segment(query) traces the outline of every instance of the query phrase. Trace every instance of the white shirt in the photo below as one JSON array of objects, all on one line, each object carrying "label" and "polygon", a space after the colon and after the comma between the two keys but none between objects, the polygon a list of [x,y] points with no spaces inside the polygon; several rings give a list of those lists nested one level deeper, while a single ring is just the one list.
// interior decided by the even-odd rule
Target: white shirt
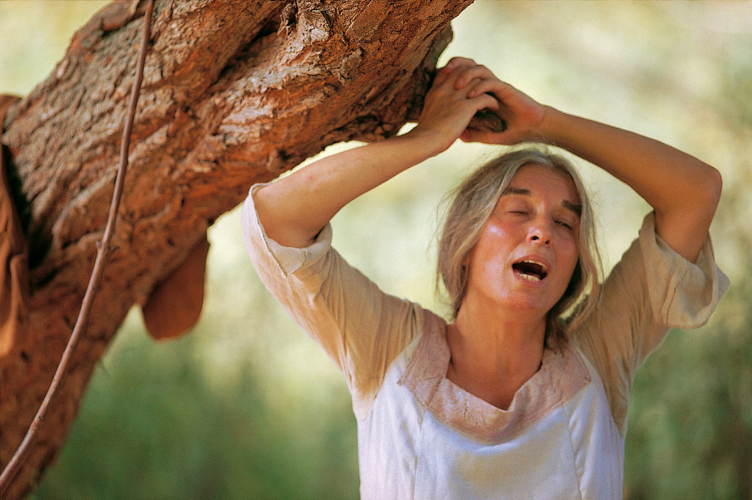
[{"label": "white shirt", "polygon": [[537,499],[622,498],[624,440],[611,414],[601,379],[575,348],[566,348],[561,352],[545,351],[542,367],[516,394],[509,410],[503,411],[462,390],[445,377],[449,356],[443,320],[427,312],[426,329],[391,365],[367,416],[358,425],[359,456],[361,473],[361,494],[363,499]]}]

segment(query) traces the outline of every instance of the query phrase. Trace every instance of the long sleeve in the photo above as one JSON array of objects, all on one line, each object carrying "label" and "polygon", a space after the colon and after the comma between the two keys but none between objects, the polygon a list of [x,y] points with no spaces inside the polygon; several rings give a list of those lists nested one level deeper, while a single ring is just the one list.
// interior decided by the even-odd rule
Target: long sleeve
[{"label": "long sleeve", "polygon": [[343,373],[353,398],[354,413],[360,418],[366,413],[382,382],[387,369],[394,359],[422,329],[423,311],[418,305],[384,293],[372,282],[356,269],[351,266],[331,247],[332,229],[328,224],[317,237],[313,244],[305,248],[284,247],[267,237],[256,213],[253,197],[258,185],[252,188],[242,210],[242,224],[246,248],[262,282],[300,327],[316,340]]},{"label": "long sleeve", "polygon": [[659,346],[670,328],[696,329],[706,323],[729,284],[728,279],[715,264],[711,241],[707,239],[696,265],[676,254],[655,232],[654,213],[645,217],[639,235],[604,282],[602,301],[599,308],[580,331],[574,334],[574,341],[593,364],[603,380],[614,418],[621,432],[625,434],[630,392],[636,369],[644,362],[650,352]]}]

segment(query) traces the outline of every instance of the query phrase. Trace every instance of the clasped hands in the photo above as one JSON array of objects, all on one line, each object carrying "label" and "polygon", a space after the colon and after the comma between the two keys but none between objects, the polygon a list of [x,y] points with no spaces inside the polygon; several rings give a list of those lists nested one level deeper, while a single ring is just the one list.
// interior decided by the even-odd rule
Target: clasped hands
[{"label": "clasped hands", "polygon": [[[542,140],[538,131],[546,113],[546,108],[525,94],[499,79],[487,68],[469,59],[456,57],[437,71],[431,88],[425,98],[424,105],[416,129],[429,130],[440,135],[447,148],[458,139],[468,142],[509,145],[532,140]],[[480,128],[473,125],[479,121],[490,121],[483,118],[483,113],[496,115],[496,122],[504,124],[493,130],[489,127]]]}]

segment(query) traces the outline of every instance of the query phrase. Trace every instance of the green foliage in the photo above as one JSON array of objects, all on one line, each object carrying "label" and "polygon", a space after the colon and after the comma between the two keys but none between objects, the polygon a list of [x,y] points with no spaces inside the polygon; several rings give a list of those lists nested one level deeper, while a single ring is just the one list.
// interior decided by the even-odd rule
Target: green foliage
[{"label": "green foliage", "polygon": [[[660,350],[656,351],[640,371],[635,382],[626,449],[627,461],[626,473],[627,499],[653,498],[668,499],[752,499],[752,338],[752,320],[748,315],[738,329],[714,322],[714,326],[697,332],[672,332]],[[752,296],[747,295],[745,304],[750,304]],[[727,300],[736,300],[733,292]]]},{"label": "green foliage", "polygon": [[269,402],[266,393],[274,388],[264,385],[253,362],[243,363],[233,383],[223,386],[213,385],[203,372],[201,361],[196,359],[195,344],[206,331],[201,331],[170,345],[154,345],[137,328],[119,334],[128,338],[120,341],[92,381],[79,418],[73,428],[57,465],[45,477],[39,488],[30,498],[123,499],[281,499],[355,498],[358,488],[355,452],[355,423],[345,394],[339,389],[332,394],[319,394],[320,403],[311,405],[290,405],[285,416]]}]

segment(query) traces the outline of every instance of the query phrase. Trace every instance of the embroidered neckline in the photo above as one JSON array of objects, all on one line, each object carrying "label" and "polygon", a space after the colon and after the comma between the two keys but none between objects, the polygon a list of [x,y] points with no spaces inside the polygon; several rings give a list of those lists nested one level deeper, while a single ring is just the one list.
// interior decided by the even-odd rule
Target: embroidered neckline
[{"label": "embroidered neckline", "polygon": [[403,376],[398,383],[410,389],[421,406],[446,425],[473,439],[491,444],[502,442],[544,417],[567,402],[592,380],[580,353],[568,344],[556,351],[545,348],[541,368],[517,391],[508,410],[502,410],[467,392],[446,378],[450,354],[446,338],[447,325],[445,321],[427,310],[422,336],[410,360]]}]

